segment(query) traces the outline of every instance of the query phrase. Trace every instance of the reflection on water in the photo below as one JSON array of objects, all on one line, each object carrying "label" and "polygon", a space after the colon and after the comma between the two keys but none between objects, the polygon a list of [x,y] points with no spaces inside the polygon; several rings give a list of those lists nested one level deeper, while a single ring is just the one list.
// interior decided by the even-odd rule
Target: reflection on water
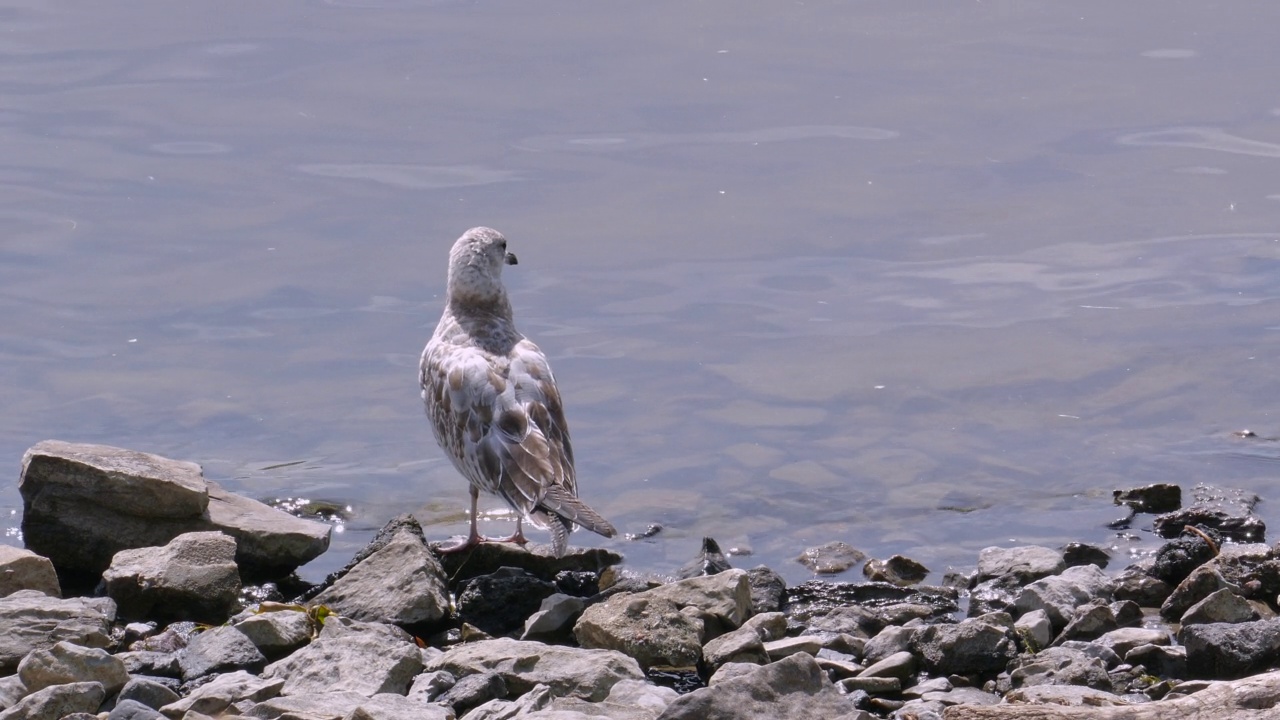
[{"label": "reflection on water", "polygon": [[[0,453],[16,467],[24,449],[44,438],[109,443],[197,461],[228,488],[262,498],[310,498],[353,509],[331,552],[305,570],[312,579],[340,566],[391,516],[412,509],[435,537],[465,531],[467,487],[434,445],[416,393],[416,357],[438,317],[447,247],[468,226],[501,228],[522,260],[509,274],[519,324],[551,357],[568,408],[584,497],[627,533],[666,528],[645,541],[610,540],[638,570],[671,571],[696,554],[703,534],[804,580],[795,558],[807,546],[840,539],[879,557],[901,551],[940,573],[991,543],[1093,541],[1141,552],[1107,531],[1111,489],[1157,481],[1238,485],[1272,499],[1275,453],[1231,434],[1245,426],[1274,437],[1280,277],[1280,194],[1274,180],[1276,107],[1267,104],[1273,41],[1264,24],[1211,8],[1081,3],[1066,6],[775,5],[722,1],[664,7],[374,2],[114,7],[40,3],[0,16],[8,45],[0,76],[3,205],[0,209]],[[14,534],[20,500],[12,483],[0,492]],[[1188,26],[1201,29],[1189,47],[1168,47]],[[492,502],[487,523],[511,522]]]}]

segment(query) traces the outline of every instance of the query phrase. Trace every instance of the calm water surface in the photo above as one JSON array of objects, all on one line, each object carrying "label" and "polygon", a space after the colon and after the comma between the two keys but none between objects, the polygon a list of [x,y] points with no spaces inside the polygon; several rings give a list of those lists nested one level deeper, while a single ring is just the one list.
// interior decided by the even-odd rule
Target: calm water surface
[{"label": "calm water surface", "polygon": [[[1105,531],[1111,489],[1156,481],[1211,482],[1262,494],[1261,516],[1276,526],[1280,444],[1234,438],[1239,428],[1275,437],[1280,315],[1280,98],[1274,94],[1274,4],[1054,2],[657,2],[648,4],[354,1],[326,3],[12,3],[0,13],[0,398],[0,450],[13,480],[0,486],[7,542],[20,545],[17,476],[22,451],[44,438],[113,444],[201,462],[208,476],[255,498],[310,497],[351,505],[354,515],[328,553],[302,571],[311,580],[342,565],[389,517],[412,510],[435,538],[465,530],[466,487],[434,444],[419,402],[414,366],[440,312],[447,248],[465,228],[486,223],[505,231],[522,262],[507,273],[521,327],[552,356],[573,428],[583,496],[628,533],[660,522],[666,529],[647,543],[574,536],[618,549],[638,571],[668,572],[692,556],[704,534],[755,553],[736,564],[770,563],[795,583],[808,575],[793,559],[806,546],[841,539],[876,556],[905,552],[939,574],[991,544],[1101,542],[1122,554],[1146,548]],[[510,530],[501,512],[490,514],[489,533]]]}]

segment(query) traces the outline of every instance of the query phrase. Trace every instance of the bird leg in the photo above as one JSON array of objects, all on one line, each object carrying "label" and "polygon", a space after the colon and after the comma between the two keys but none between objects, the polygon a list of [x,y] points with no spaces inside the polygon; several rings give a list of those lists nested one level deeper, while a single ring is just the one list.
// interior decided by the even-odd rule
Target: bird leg
[{"label": "bird leg", "polygon": [[486,538],[486,540],[493,542],[508,542],[518,544],[523,546],[529,542],[523,534],[522,527],[523,517],[517,516],[517,526],[515,531],[511,536],[500,538]]},{"label": "bird leg", "polygon": [[470,486],[470,520],[468,537],[460,542],[446,546],[440,546],[438,550],[442,553],[454,553],[468,550],[487,540],[479,534],[477,527],[478,497],[479,490],[474,486]]}]

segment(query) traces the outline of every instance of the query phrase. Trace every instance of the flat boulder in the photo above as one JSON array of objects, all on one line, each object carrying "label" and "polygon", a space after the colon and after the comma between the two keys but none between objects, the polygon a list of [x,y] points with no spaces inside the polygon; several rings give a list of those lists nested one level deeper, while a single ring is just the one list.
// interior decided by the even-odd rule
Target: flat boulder
[{"label": "flat boulder", "polygon": [[236,541],[222,532],[198,532],[180,535],[164,546],[123,550],[116,554],[103,576],[107,595],[116,601],[121,617],[127,619],[192,620],[210,623],[221,623],[227,619],[238,604],[240,579],[235,561]]},{"label": "flat boulder", "polygon": [[104,648],[112,646],[111,626],[116,614],[115,602],[107,598],[80,598],[64,599],[52,598],[37,590],[22,590],[0,599],[0,676],[12,674],[24,656],[33,650],[50,647],[63,640],[88,647]]},{"label": "flat boulder", "polygon": [[46,558],[24,549],[6,545],[0,545],[0,598],[21,590],[36,590],[52,597],[61,597],[61,592],[59,582],[53,564]]},{"label": "flat boulder", "polygon": [[527,641],[499,638],[454,646],[426,663],[425,672],[445,670],[458,677],[490,671],[500,673],[512,696],[522,695],[540,684],[548,687],[553,696],[573,696],[597,703],[608,697],[613,686],[623,680],[644,680],[644,675],[635,660],[617,651],[566,647]]}]

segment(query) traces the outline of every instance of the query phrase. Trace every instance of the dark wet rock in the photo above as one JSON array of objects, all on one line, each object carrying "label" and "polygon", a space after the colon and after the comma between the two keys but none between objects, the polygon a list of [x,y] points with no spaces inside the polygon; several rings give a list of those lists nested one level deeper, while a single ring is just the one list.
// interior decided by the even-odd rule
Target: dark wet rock
[{"label": "dark wet rock", "polygon": [[48,559],[28,550],[7,545],[0,545],[0,598],[21,590],[32,590],[40,592],[51,597],[61,597],[61,591],[54,565]]},{"label": "dark wet rock", "polygon": [[1156,517],[1153,524],[1155,530],[1161,537],[1172,538],[1179,536],[1187,526],[1191,526],[1214,530],[1224,538],[1243,543],[1255,543],[1265,541],[1266,526],[1262,520],[1252,513],[1252,503],[1246,508],[1226,509],[1216,506],[1198,504],[1173,512],[1164,514]]},{"label": "dark wet rock", "polygon": [[845,571],[867,558],[866,554],[843,542],[835,541],[806,549],[796,560],[816,574],[837,574]]},{"label": "dark wet rock", "polygon": [[236,541],[222,532],[196,532],[179,535],[164,546],[129,549],[118,551],[103,576],[107,595],[116,601],[120,616],[127,619],[192,620],[215,624],[225,621],[237,607],[240,579],[235,559]]},{"label": "dark wet rock", "polygon": [[270,659],[278,658],[303,646],[311,639],[314,622],[305,610],[291,606],[275,606],[275,609],[257,611],[234,620],[234,627],[248,638],[264,656]]},{"label": "dark wet rock", "polygon": [[499,638],[456,646],[426,663],[426,672],[445,670],[457,677],[493,670],[500,673],[511,694],[521,696],[540,684],[548,686],[555,696],[571,695],[593,702],[604,700],[614,685],[622,680],[644,680],[644,674],[635,660],[619,652],[548,645],[536,642]]},{"label": "dark wet rock", "polygon": [[1257,610],[1246,600],[1228,588],[1224,587],[1215,591],[1189,608],[1181,617],[1180,624],[1184,626],[1188,625],[1210,623],[1236,623],[1252,621],[1260,619]]},{"label": "dark wet rock", "polygon": [[184,649],[178,653],[178,660],[184,681],[189,681],[217,672],[241,669],[260,669],[267,660],[249,638],[234,627],[220,626],[206,630],[195,635]]},{"label": "dark wet rock", "polygon": [[[850,583],[815,580],[788,589],[788,599],[784,610],[794,621],[806,624],[844,608],[856,610],[866,616],[866,635],[872,635],[890,622],[886,619],[894,613],[891,607],[899,605],[918,606],[908,614],[916,617],[919,607],[930,608],[929,618],[940,618],[958,611],[959,590],[953,588],[918,586],[904,588],[881,582]],[[846,631],[828,628],[834,631]]]},{"label": "dark wet rock", "polygon": [[77,682],[50,686],[29,694],[22,698],[17,704],[1,713],[0,718],[7,720],[38,720],[66,718],[76,713],[88,713],[92,716],[97,712],[107,694],[99,682]]},{"label": "dark wet rock", "polygon": [[1267,668],[1276,661],[1276,653],[1280,651],[1280,618],[1239,623],[1214,623],[1184,626],[1178,631],[1178,640],[1186,649],[1187,669],[1191,678],[1239,678],[1251,672]]},{"label": "dark wet rock", "polygon": [[1092,640],[1120,627],[1110,606],[1100,602],[1095,602],[1076,609],[1075,614],[1054,640],[1054,644],[1060,645],[1065,642],[1075,640]]},{"label": "dark wet rock", "polygon": [[785,580],[775,571],[763,565],[748,570],[748,580],[753,608],[755,612],[780,612],[787,598],[787,588]]},{"label": "dark wet rock", "polygon": [[389,522],[347,567],[328,580],[318,592],[307,594],[313,603],[326,605],[333,611],[351,618],[368,622],[390,623],[417,630],[425,630],[445,617],[449,609],[448,587],[442,566],[426,543],[420,526],[411,516],[402,515]]},{"label": "dark wet rock", "polygon": [[1182,492],[1181,487],[1175,484],[1159,483],[1136,488],[1124,489],[1118,489],[1113,492],[1113,498],[1116,505],[1122,504],[1130,506],[1137,512],[1152,513],[1165,513],[1177,510],[1182,507]]},{"label": "dark wet rock", "polygon": [[491,700],[506,698],[507,688],[501,674],[490,671],[468,675],[461,678],[450,688],[437,698],[435,702],[452,707],[457,714],[461,716],[471,709]]},{"label": "dark wet rock", "polygon": [[571,635],[573,625],[586,607],[582,598],[559,593],[555,593],[543,599],[536,612],[529,616],[525,622],[521,639],[544,640],[566,638]]},{"label": "dark wet rock", "polygon": [[541,579],[554,581],[560,573],[567,571],[598,574],[604,570],[620,563],[622,558],[619,554],[600,548],[588,548],[570,547],[563,557],[557,558],[551,553],[550,546],[531,544],[525,549],[511,543],[483,543],[465,552],[440,554],[439,549],[441,543],[431,542],[430,546],[443,568],[445,577],[450,579],[451,584],[459,585],[476,576],[490,574],[503,567],[520,568]]},{"label": "dark wet rock", "polygon": [[1005,575],[977,583],[969,593],[969,601],[968,616],[974,617],[994,612],[1009,612],[1016,615],[1016,601],[1021,594],[1025,583],[1013,575]]},{"label": "dark wet rock", "polygon": [[1105,569],[1110,563],[1110,554],[1103,548],[1093,545],[1077,542],[1070,542],[1062,548],[1062,557],[1066,567],[1072,567],[1089,564]]},{"label": "dark wet rock", "polygon": [[1180,618],[1189,608],[1220,589],[1227,589],[1235,592],[1240,589],[1224,579],[1214,566],[1203,565],[1191,572],[1176,588],[1160,607],[1160,616],[1173,622]]},{"label": "dark wet rock", "polygon": [[1008,679],[1009,689],[1048,684],[1084,686],[1111,692],[1112,684],[1105,663],[1097,657],[1092,657],[1077,649],[1062,647],[1052,647],[1030,656],[1019,657],[1009,664]]},{"label": "dark wet rock", "polygon": [[923,669],[933,675],[978,675],[993,674],[1003,669],[1017,653],[1012,618],[1005,614],[998,613],[976,618],[970,618],[954,625],[928,625],[912,638],[911,649],[919,658]]},{"label": "dark wet rock", "polygon": [[571,596],[584,598],[594,596],[600,592],[600,574],[595,572],[565,570],[557,573],[554,580],[558,592]]},{"label": "dark wet rock", "polygon": [[1115,588],[1114,597],[1118,600],[1130,600],[1142,607],[1159,607],[1173,591],[1174,586],[1151,575],[1149,565],[1136,564],[1126,567],[1115,579]]},{"label": "dark wet rock", "polygon": [[700,659],[704,626],[700,619],[682,611],[679,606],[667,599],[641,593],[616,595],[586,609],[574,627],[574,637],[583,648],[615,650],[633,658],[644,668],[655,666],[694,667]]},{"label": "dark wet rock", "polygon": [[810,655],[798,654],[770,664],[753,668],[750,672],[723,681],[680,697],[673,701],[659,717],[663,720],[715,720],[731,718],[742,720],[789,718],[857,718],[869,716],[856,709],[851,700],[837,690]]},{"label": "dark wet rock", "polygon": [[114,554],[125,549],[162,546],[182,533],[220,530],[237,539],[237,560],[243,575],[285,575],[328,549],[330,526],[297,518],[253,500],[229,493],[203,477],[199,465],[126,449],[50,440],[34,445],[24,456],[19,486],[24,502],[22,526],[26,547],[51,560],[60,573],[91,584],[109,565]]},{"label": "dark wet rock", "polygon": [[20,660],[33,650],[50,647],[63,640],[86,647],[105,648],[112,645],[111,628],[116,612],[115,603],[108,598],[73,598],[64,600],[50,597],[37,590],[20,590],[0,599],[0,675],[10,674],[15,671]]},{"label": "dark wet rock", "polygon": [[707,575],[713,575],[728,570],[732,567],[716,541],[710,537],[703,537],[700,550],[696,557],[677,571],[677,577],[683,579]]},{"label": "dark wet rock", "polygon": [[330,616],[315,640],[300,650],[267,666],[262,674],[265,679],[283,678],[286,682],[280,694],[288,695],[332,691],[351,691],[371,695],[384,692],[405,694],[413,677],[423,669],[422,655],[410,636],[395,626],[357,621],[347,618]]},{"label": "dark wet rock", "polygon": [[178,699],[160,708],[168,717],[182,717],[188,713],[193,712],[214,716],[222,713],[234,704],[246,701],[259,702],[278,696],[285,683],[283,679],[265,679],[241,670],[215,676],[211,681],[193,690],[185,697]]},{"label": "dark wet rock", "polygon": [[129,677],[123,662],[99,648],[86,648],[63,640],[51,647],[33,650],[19,664],[17,674],[28,694],[51,686],[75,683],[93,682],[100,684],[107,695],[113,695],[123,688]]},{"label": "dark wet rock", "polygon": [[1063,628],[1074,616],[1077,608],[1097,599],[1110,602],[1115,585],[1097,566],[1085,565],[1065,569],[1061,574],[1040,579],[1028,584],[1023,590],[1016,603],[1017,610],[1022,613],[1044,608],[1055,628]]},{"label": "dark wet rock", "polygon": [[1157,552],[1149,574],[1175,587],[1183,581],[1191,572],[1216,556],[1221,546],[1221,536],[1213,530],[1202,532],[1189,532],[1162,545]]},{"label": "dark wet rock", "polygon": [[1038,579],[1061,573],[1066,567],[1062,554],[1058,551],[1040,546],[1020,546],[1011,548],[987,547],[980,551],[978,560],[977,583],[998,578],[1011,578],[1022,585]]},{"label": "dark wet rock", "polygon": [[458,615],[465,621],[492,635],[500,635],[522,627],[526,619],[538,610],[543,600],[557,592],[555,584],[537,577],[526,571],[516,568],[500,568],[493,573],[472,578],[462,585],[457,597]]},{"label": "dark wet rock", "polygon": [[885,560],[872,560],[866,563],[863,569],[863,573],[869,580],[888,583],[903,587],[913,585],[922,581],[927,577],[929,570],[921,563],[901,555],[894,555]]},{"label": "dark wet rock", "polygon": [[766,650],[765,643],[783,638],[787,628],[786,618],[781,612],[757,614],[748,620],[738,629],[707,642],[702,651],[704,661],[708,667],[714,670],[727,663],[737,663],[766,664],[770,659],[770,655]]},{"label": "dark wet rock", "polygon": [[125,701],[133,701],[155,710],[178,701],[180,698],[177,692],[169,685],[152,678],[134,676],[127,681],[121,690],[117,698],[117,703]]}]

